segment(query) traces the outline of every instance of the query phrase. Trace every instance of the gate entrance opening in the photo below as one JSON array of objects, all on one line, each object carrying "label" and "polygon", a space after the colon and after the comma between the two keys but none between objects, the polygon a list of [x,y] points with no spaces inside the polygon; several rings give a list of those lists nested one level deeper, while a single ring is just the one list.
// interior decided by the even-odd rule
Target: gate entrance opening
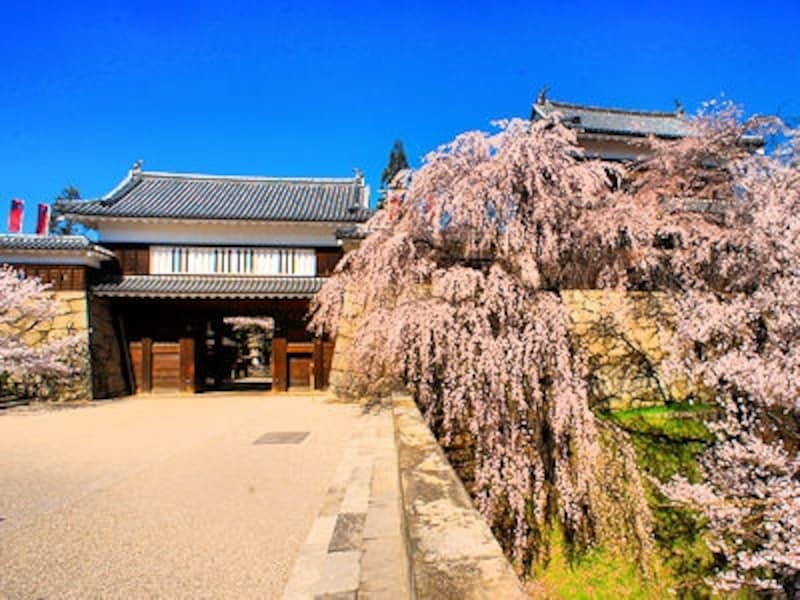
[{"label": "gate entrance opening", "polygon": [[332,341],[312,336],[306,329],[308,301],[304,299],[280,300],[195,300],[190,302],[182,300],[117,300],[113,305],[120,328],[131,392],[199,392],[215,390],[273,390],[277,391],[319,389],[327,387],[333,349]]},{"label": "gate entrance opening", "polygon": [[266,316],[233,316],[208,322],[206,326],[205,339],[205,362],[207,366],[204,385],[205,389],[230,390],[267,390],[272,388],[272,341],[275,329],[273,318]]}]

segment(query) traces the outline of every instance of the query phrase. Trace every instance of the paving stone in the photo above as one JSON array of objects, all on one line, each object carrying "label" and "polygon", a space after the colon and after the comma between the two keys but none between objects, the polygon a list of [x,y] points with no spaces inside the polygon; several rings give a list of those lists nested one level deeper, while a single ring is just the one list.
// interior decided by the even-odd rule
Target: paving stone
[{"label": "paving stone", "polygon": [[345,457],[340,463],[330,485],[345,488],[353,476],[355,465],[352,457]]},{"label": "paving stone", "polygon": [[396,461],[380,460],[376,460],[372,483],[372,488],[371,492],[373,497],[389,495],[390,496],[397,496],[399,492],[399,480],[397,472],[397,465]]},{"label": "paving stone", "polygon": [[354,591],[352,592],[347,592],[328,594],[321,594],[314,596],[314,600],[356,600],[358,594]]},{"label": "paving stone", "polygon": [[[333,600],[346,599],[371,599],[392,600],[410,597],[410,578],[402,525],[399,475],[392,412],[382,409],[370,411],[360,417],[331,483],[306,544],[317,543],[328,538],[323,554],[315,547],[316,570],[307,567],[303,587],[306,598]],[[314,581],[310,589],[308,581],[313,576]]]},{"label": "paving stone", "polygon": [[354,550],[360,550],[362,546],[363,529],[367,515],[363,513],[343,513],[338,515],[328,549],[329,552],[338,552]]},{"label": "paving stone", "polygon": [[258,445],[262,445],[301,444],[308,436],[310,432],[290,432],[267,432],[254,441],[253,444]]},{"label": "paving stone", "polygon": [[315,594],[328,594],[346,592],[354,592],[358,589],[360,573],[360,567],[361,551],[356,551],[329,553],[325,555],[319,579],[315,589]]},{"label": "paving stone", "polygon": [[331,541],[337,521],[336,515],[319,516],[315,521],[306,539],[305,544],[310,545],[320,545],[327,546]]},{"label": "paving stone", "polygon": [[323,502],[323,504],[320,510],[320,515],[324,516],[327,515],[332,515],[334,516],[340,512],[341,505],[346,489],[344,485],[334,486],[329,489]]},{"label": "paving stone", "polygon": [[409,598],[409,574],[401,557],[405,556],[405,541],[399,534],[394,537],[384,537],[364,541],[364,554],[362,558],[359,589],[359,600],[363,598],[390,599]]},{"label": "paving stone", "polygon": [[309,547],[305,546],[294,563],[289,581],[283,593],[283,600],[306,600],[311,597],[318,582],[326,550],[326,546]]},{"label": "paving stone", "polygon": [[369,484],[354,484],[348,488],[342,500],[340,512],[362,513],[367,511],[370,495]]},{"label": "paving stone", "polygon": [[373,539],[398,535],[401,533],[401,528],[397,501],[389,504],[379,504],[371,501],[366,517],[363,533],[364,539]]}]

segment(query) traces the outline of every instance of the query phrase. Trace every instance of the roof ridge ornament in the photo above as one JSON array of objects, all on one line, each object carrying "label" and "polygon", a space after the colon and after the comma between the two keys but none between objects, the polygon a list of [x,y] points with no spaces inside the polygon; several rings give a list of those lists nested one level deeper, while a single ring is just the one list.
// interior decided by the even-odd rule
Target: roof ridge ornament
[{"label": "roof ridge ornament", "polygon": [[537,96],[536,103],[541,105],[545,104],[548,100],[547,95],[550,89],[548,85],[544,85],[540,90]]},{"label": "roof ridge ornament", "polygon": [[131,170],[131,174],[136,173],[136,174],[141,173],[144,160],[142,159],[137,159],[133,164],[130,170]]}]

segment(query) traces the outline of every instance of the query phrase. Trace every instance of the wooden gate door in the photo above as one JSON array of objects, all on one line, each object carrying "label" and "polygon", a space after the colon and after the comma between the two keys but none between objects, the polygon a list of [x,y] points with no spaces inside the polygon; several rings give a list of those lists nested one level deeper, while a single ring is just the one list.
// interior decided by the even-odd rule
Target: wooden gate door
[{"label": "wooden gate door", "polygon": [[312,359],[310,355],[304,354],[293,354],[289,356],[289,388],[306,388],[310,386],[310,379],[312,372]]},{"label": "wooden gate door", "polygon": [[169,391],[176,392],[181,389],[180,362],[180,345],[176,342],[154,342],[152,345],[152,383],[153,391],[165,392]]},{"label": "wooden gate door", "polygon": [[149,338],[145,338],[140,341],[131,341],[129,347],[135,382],[135,392],[195,392],[195,349],[194,338],[182,338],[177,342],[154,342]]}]

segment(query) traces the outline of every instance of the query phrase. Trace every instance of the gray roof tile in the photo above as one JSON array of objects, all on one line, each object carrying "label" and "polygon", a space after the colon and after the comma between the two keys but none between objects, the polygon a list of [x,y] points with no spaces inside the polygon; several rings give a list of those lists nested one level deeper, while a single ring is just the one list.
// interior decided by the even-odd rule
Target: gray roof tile
[{"label": "gray roof tile", "polygon": [[112,297],[166,298],[309,298],[318,292],[326,279],[321,277],[275,276],[159,275],[132,275],[95,284],[91,289],[97,296]]},{"label": "gray roof tile", "polygon": [[112,258],[113,253],[83,236],[78,235],[56,236],[44,236],[25,234],[0,234],[0,249],[6,250],[59,251],[92,251]]},{"label": "gray roof tile", "polygon": [[368,219],[370,212],[365,206],[367,189],[361,177],[334,179],[301,179],[254,177],[235,177],[134,171],[103,199],[60,201],[55,204],[57,210],[78,220],[82,217],[101,218],[105,217],[221,220],[249,220],[311,222],[362,222]]},{"label": "gray roof tile", "polygon": [[343,239],[356,240],[365,239],[368,233],[364,227],[360,225],[349,225],[338,228],[335,233],[337,239]]},{"label": "gray roof tile", "polygon": [[590,133],[635,136],[639,137],[651,135],[668,138],[677,138],[686,136],[689,132],[688,120],[680,113],[630,110],[581,105],[540,99],[533,106],[533,118],[540,118],[548,116],[556,112],[561,113],[563,121],[567,126]]}]

